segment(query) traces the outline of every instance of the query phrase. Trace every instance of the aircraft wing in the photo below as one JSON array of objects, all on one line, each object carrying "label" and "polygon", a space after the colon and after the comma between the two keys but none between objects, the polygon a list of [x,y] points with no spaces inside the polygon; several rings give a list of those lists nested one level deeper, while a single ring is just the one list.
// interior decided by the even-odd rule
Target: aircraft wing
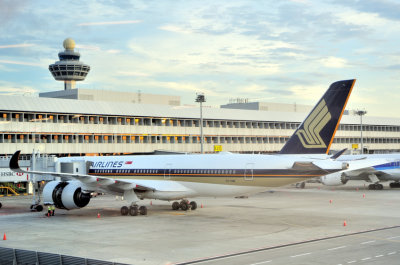
[{"label": "aircraft wing", "polygon": [[320,170],[324,172],[328,173],[328,170],[343,170],[348,168],[349,166],[347,162],[340,161],[336,161],[331,159],[323,159],[325,160],[307,161],[304,162],[300,161],[293,162],[292,169],[303,171],[311,171]]},{"label": "aircraft wing", "polygon": [[100,176],[92,175],[81,174],[67,173],[56,172],[36,171],[27,171],[20,168],[18,163],[20,151],[16,151],[12,157],[10,161],[10,169],[15,172],[43,175],[49,175],[57,177],[60,177],[65,180],[77,180],[85,184],[89,187],[95,189],[100,189],[106,191],[123,193],[124,191],[128,190],[157,191],[169,191],[178,192],[191,191],[186,187],[177,182],[160,180],[153,180],[131,179],[117,179]]},{"label": "aircraft wing", "polygon": [[391,176],[385,170],[389,168],[400,167],[397,165],[392,164],[389,160],[385,159],[364,159],[362,160],[357,160],[349,161],[349,169],[344,171],[343,174],[349,179],[363,179],[368,181],[371,180],[371,175],[374,175],[379,178]]},{"label": "aircraft wing", "polygon": [[377,182],[383,179],[390,179],[390,175],[386,170],[388,166],[395,167],[395,165],[392,165],[393,163],[386,159],[364,159],[360,160],[352,160],[348,161],[349,166],[348,169],[343,170],[332,173],[321,177],[321,181],[326,185],[340,185],[344,184],[349,180],[364,180],[368,182]]}]

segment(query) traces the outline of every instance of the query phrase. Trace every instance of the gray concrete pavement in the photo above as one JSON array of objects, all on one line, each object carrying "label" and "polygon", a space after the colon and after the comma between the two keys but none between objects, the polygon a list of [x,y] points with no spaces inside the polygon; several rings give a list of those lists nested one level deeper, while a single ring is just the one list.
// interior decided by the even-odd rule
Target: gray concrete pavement
[{"label": "gray concrete pavement", "polygon": [[211,259],[198,260],[193,264],[245,264],[249,265],[272,264],[333,264],[337,265],[342,264],[357,264],[371,262],[371,264],[397,264],[400,257],[400,227],[386,228],[381,230],[369,231],[347,235],[342,235],[338,237],[324,238],[310,242],[300,242],[295,244],[272,247],[241,253],[233,253],[228,256],[211,258]]},{"label": "gray concrete pavement", "polygon": [[[120,207],[126,204],[110,196],[103,196],[93,199],[87,208],[72,211],[56,210],[56,216],[48,218],[42,213],[28,212],[31,197],[0,198],[4,206],[0,210],[0,234],[7,233],[7,241],[0,241],[0,246],[55,253],[134,264],[162,264],[177,263],[250,250],[375,229],[400,225],[400,190],[365,191],[357,182],[343,187],[333,189],[315,184],[307,185],[306,189],[300,190],[289,187],[276,189],[272,192],[265,192],[246,199],[222,198],[197,198],[198,205],[203,204],[204,208],[189,212],[175,212],[170,209],[170,203],[159,201],[142,201],[148,208],[148,216],[120,216]],[[312,260],[318,264],[346,264],[354,259],[359,260],[372,256],[363,263],[372,262],[374,256],[385,255],[385,264],[397,264],[390,261],[400,257],[398,253],[387,255],[394,251],[400,251],[398,244],[400,238],[389,240],[378,240],[374,243],[362,244],[358,240],[371,241],[358,236],[338,238],[328,242],[299,245],[289,248],[282,248],[272,254],[256,256],[248,255],[246,260],[237,260],[238,264],[254,264],[272,259],[271,264],[284,264],[295,259],[304,264]],[[374,236],[381,238],[400,235],[399,229],[389,235],[379,232]],[[344,245],[347,247],[342,249],[328,251],[329,248],[336,248]],[[353,244],[356,248],[350,248],[348,240],[356,240]],[[291,258],[309,252],[313,253]],[[318,263],[318,261],[326,261],[329,263]],[[342,226],[345,220],[348,226]],[[97,218],[99,212],[101,217]]]}]

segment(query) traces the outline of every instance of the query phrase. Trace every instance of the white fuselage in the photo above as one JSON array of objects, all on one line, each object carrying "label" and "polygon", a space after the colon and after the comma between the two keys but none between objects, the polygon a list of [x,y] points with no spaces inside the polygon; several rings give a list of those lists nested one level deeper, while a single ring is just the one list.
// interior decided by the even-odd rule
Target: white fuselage
[{"label": "white fuselage", "polygon": [[[89,172],[90,175],[105,177],[127,181],[146,187],[158,187],[139,194],[143,198],[154,198],[168,200],[180,198],[204,196],[211,197],[231,196],[244,195],[263,191],[270,187],[280,186],[320,176],[326,173],[321,168],[293,168],[294,162],[310,163],[314,162],[320,164],[331,172],[341,170],[341,164],[322,160],[328,156],[317,154],[318,160],[311,155],[270,155],[236,154],[227,153],[223,154],[189,155],[175,155],[133,156],[69,157],[59,158],[59,162],[90,161],[91,165]],[[119,195],[119,190],[105,190]]]}]

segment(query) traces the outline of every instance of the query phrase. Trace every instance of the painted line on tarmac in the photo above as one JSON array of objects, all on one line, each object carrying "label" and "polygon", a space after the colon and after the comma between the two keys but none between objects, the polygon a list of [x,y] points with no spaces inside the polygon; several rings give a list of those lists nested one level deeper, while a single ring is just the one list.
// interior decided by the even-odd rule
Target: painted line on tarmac
[{"label": "painted line on tarmac", "polygon": [[[176,265],[182,265],[191,264],[204,263],[224,259],[242,256],[251,254],[261,252],[277,249],[294,246],[311,243],[330,240],[345,237],[363,234],[400,228],[400,224],[396,226],[393,226],[380,228],[369,230],[362,231],[339,235],[309,240],[275,246],[265,247],[254,249],[244,251],[225,254],[217,256],[207,257],[201,258],[196,260],[174,263]],[[394,253],[389,255],[392,255],[397,252],[391,252]]]},{"label": "painted line on tarmac", "polygon": [[256,263],[250,264],[248,265],[257,265],[264,264],[272,262],[272,260],[267,260],[269,261],[264,261]]},{"label": "painted line on tarmac", "polygon": [[341,246],[337,247],[328,249],[330,251],[340,249],[348,247],[346,246]]},{"label": "painted line on tarmac", "polygon": [[294,258],[308,255],[313,254],[309,252],[310,253],[304,253],[292,256],[290,257],[293,258]]},{"label": "painted line on tarmac", "polygon": [[399,238],[400,236],[395,236],[387,238],[388,240],[392,239]]},{"label": "painted line on tarmac", "polygon": [[368,244],[376,242],[375,240],[370,240],[372,241],[367,241],[360,243],[361,245]]}]

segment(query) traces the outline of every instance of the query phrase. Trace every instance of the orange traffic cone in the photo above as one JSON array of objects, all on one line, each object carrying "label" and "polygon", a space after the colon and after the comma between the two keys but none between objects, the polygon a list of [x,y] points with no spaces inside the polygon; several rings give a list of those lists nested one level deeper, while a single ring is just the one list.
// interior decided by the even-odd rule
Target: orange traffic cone
[{"label": "orange traffic cone", "polygon": [[345,220],[343,223],[344,228],[346,225],[347,227],[347,224]]},{"label": "orange traffic cone", "polygon": [[3,240],[7,240],[6,235],[6,233],[4,233]]},{"label": "orange traffic cone", "polygon": [[97,216],[97,218],[100,218],[100,213],[98,213]]},{"label": "orange traffic cone", "polygon": [[331,203],[332,203],[332,200],[328,201]]},{"label": "orange traffic cone", "polygon": [[152,205],[152,201],[150,201],[150,205]]},{"label": "orange traffic cone", "polygon": [[201,204],[201,208],[203,208],[203,204]]},{"label": "orange traffic cone", "polygon": [[365,194],[363,194],[363,198],[365,198]]}]

